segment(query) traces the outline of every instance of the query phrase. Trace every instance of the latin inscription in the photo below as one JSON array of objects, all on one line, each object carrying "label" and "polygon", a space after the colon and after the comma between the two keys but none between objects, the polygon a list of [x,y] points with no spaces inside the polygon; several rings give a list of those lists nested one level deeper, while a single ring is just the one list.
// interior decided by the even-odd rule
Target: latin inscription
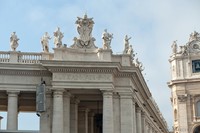
[{"label": "latin inscription", "polygon": [[53,76],[53,80],[56,81],[58,80],[63,81],[112,81],[112,75],[110,74],[85,74],[87,73],[80,74],[76,73],[78,74],[74,73],[54,73]]}]

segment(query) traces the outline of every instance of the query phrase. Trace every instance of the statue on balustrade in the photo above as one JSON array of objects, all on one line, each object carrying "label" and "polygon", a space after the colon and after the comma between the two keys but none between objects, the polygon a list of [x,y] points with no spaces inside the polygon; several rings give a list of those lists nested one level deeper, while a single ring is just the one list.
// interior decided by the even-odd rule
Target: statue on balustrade
[{"label": "statue on balustrade", "polygon": [[49,52],[49,41],[51,38],[48,34],[48,32],[44,32],[46,33],[42,36],[41,41],[42,46],[43,50],[43,52]]},{"label": "statue on balustrade", "polygon": [[172,53],[175,54],[177,53],[177,40],[175,41],[173,41],[173,43],[171,47],[172,49]]},{"label": "statue on balustrade", "polygon": [[55,48],[60,48],[62,45],[62,38],[64,37],[64,33],[61,32],[59,27],[57,27],[56,31],[54,33],[54,40]]},{"label": "statue on balustrade", "polygon": [[125,45],[124,49],[123,54],[128,54],[129,46],[129,40],[132,38],[127,36],[129,35],[126,35],[124,41],[124,47]]},{"label": "statue on balustrade", "polygon": [[16,51],[16,47],[17,48],[19,44],[18,43],[19,39],[16,34],[16,32],[12,32],[14,33],[11,33],[10,42],[10,44],[12,51]]},{"label": "statue on balustrade", "polygon": [[105,29],[102,35],[103,43],[103,49],[110,49],[111,47],[111,41],[113,37],[113,34],[108,33],[107,30],[108,29]]}]

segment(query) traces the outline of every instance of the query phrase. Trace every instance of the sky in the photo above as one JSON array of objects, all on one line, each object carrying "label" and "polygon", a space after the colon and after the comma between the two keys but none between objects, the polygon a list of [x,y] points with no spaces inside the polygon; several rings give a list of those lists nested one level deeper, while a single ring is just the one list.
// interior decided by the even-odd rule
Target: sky
[{"label": "sky", "polygon": [[[63,42],[69,46],[73,43],[72,38],[79,35],[77,34],[75,22],[78,16],[81,17],[87,12],[88,17],[92,17],[95,23],[92,34],[96,39],[95,45],[100,48],[102,47],[102,41],[101,36],[104,30],[107,29],[109,33],[113,33],[113,39],[111,45],[114,54],[122,53],[125,44],[123,43],[125,35],[131,36],[130,44],[132,44],[137,57],[143,64],[145,68],[143,74],[149,88],[163,115],[167,122],[170,130],[172,128],[173,120],[172,109],[170,101],[171,92],[167,85],[170,80],[170,66],[168,60],[171,53],[171,45],[174,40],[178,40],[177,45],[183,45],[187,43],[189,38],[189,34],[195,31],[200,32],[200,0],[67,0],[44,0],[40,1],[32,0],[0,0],[0,51],[9,51],[10,47],[9,42],[10,34],[15,31],[19,39],[20,37],[18,51],[27,52],[41,52],[42,48],[40,43],[40,39],[44,32],[48,32],[52,36],[57,26],[59,26],[64,35]],[[19,129],[38,129],[39,125],[37,124],[39,119],[33,114],[25,114],[24,116],[20,113]],[[6,122],[5,113],[0,113],[4,117],[2,124],[2,128],[5,128]],[[52,53],[53,43],[53,39],[50,42],[50,50]]]}]

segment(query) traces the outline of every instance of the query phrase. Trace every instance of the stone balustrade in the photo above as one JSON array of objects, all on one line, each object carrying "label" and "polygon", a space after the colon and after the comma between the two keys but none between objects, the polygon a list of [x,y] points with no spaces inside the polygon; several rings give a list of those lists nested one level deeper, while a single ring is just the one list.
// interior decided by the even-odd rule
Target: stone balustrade
[{"label": "stone balustrade", "polygon": [[0,51],[0,63],[19,63],[32,64],[36,64],[40,63],[40,60],[51,60],[53,58],[53,54],[51,53],[41,53],[27,52],[23,52],[7,51]]}]

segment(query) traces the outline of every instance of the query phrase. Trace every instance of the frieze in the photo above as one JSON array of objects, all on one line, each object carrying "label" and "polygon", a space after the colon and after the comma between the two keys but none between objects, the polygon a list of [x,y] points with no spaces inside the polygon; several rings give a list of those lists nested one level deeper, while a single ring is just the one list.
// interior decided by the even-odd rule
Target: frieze
[{"label": "frieze", "polygon": [[52,72],[61,72],[59,73],[66,72],[74,72],[81,73],[79,72],[84,73],[89,73],[87,72],[92,73],[112,73],[116,70],[114,69],[99,69],[85,68],[50,68],[52,69],[48,69]]},{"label": "frieze", "polygon": [[52,74],[48,71],[31,71],[17,70],[0,70],[0,75],[16,75],[31,76],[51,76]]},{"label": "frieze", "polygon": [[75,73],[54,73],[53,76],[53,80],[56,81],[100,81],[100,82],[102,81],[107,82],[105,81],[110,82],[112,81],[112,75],[110,74],[91,74],[81,73],[83,74]]}]

